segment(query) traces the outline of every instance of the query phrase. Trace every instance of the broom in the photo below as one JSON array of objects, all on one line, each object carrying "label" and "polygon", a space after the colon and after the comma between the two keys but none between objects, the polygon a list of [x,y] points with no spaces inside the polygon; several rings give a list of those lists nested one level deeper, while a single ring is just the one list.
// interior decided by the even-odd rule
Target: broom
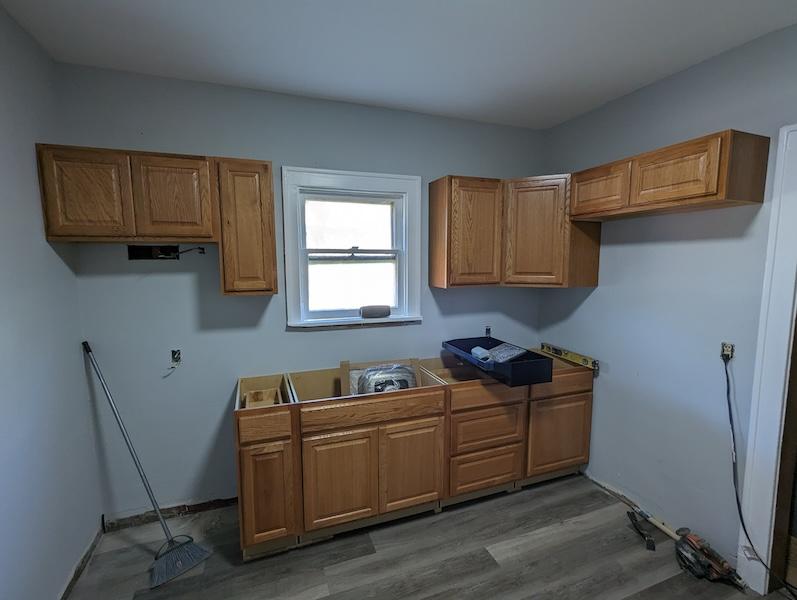
[{"label": "broom", "polygon": [[209,550],[195,543],[191,536],[173,536],[162,514],[125,426],[110,391],[87,341],[83,341],[82,346],[89,359],[106,396],[126,444],[137,469],[147,494],[166,537],[166,541],[157,552],[153,563],[150,569],[150,587],[155,588],[175,578],[196,566],[208,558],[212,554]]}]

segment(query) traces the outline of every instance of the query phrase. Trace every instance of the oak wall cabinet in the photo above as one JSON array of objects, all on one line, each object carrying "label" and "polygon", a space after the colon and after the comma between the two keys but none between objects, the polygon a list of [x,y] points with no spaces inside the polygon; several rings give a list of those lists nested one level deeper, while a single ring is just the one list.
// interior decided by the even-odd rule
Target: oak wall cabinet
[{"label": "oak wall cabinet", "polygon": [[469,177],[448,176],[430,183],[430,282],[435,288],[462,285],[500,284],[501,277],[503,187],[501,180]]},{"label": "oak wall cabinet", "polygon": [[503,181],[494,179],[449,176],[430,182],[430,250],[429,263],[430,283],[432,287],[445,288],[466,285],[501,285],[535,287],[597,286],[600,233],[600,226],[595,224],[572,225],[568,215],[570,175],[556,175]]},{"label": "oak wall cabinet", "polygon": [[573,198],[571,216],[574,220],[597,221],[620,217],[722,207],[763,202],[770,138],[732,130],[727,130],[642,154],[606,165],[573,174]]},{"label": "oak wall cabinet", "polygon": [[37,145],[46,235],[49,240],[64,242],[179,243],[219,243],[222,289],[224,294],[263,295],[277,293],[277,275],[271,162],[261,161],[48,145]]}]

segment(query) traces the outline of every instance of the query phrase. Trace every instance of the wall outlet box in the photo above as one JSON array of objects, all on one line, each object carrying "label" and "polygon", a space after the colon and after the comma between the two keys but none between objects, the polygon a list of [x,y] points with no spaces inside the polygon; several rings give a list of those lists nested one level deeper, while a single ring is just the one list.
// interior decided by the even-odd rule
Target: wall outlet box
[{"label": "wall outlet box", "polygon": [[721,342],[721,358],[726,359],[724,360],[729,360],[733,358],[735,353],[735,344],[728,342]]}]

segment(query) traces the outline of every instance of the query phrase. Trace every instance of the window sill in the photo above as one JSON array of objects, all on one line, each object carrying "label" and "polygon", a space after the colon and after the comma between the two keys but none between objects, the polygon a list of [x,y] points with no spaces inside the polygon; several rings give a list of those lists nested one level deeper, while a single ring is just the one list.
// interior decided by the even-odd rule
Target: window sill
[{"label": "window sill", "polygon": [[410,323],[421,323],[423,318],[419,315],[414,316],[410,315],[401,315],[382,318],[365,319],[358,317],[351,317],[328,319],[320,319],[301,321],[288,321],[288,327],[293,328],[314,328],[337,327],[348,327],[378,325]]}]

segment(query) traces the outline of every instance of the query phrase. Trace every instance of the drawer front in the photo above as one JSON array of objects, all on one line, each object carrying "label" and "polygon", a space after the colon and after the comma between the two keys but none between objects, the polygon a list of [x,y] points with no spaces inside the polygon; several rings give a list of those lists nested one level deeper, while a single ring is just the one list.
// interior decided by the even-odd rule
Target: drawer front
[{"label": "drawer front", "polygon": [[573,371],[575,372],[566,373],[559,375],[554,374],[553,381],[549,383],[537,384],[531,386],[531,400],[537,400],[544,398],[559,396],[581,392],[588,392],[592,390],[593,382],[593,371]]},{"label": "drawer front", "polygon": [[453,496],[488,488],[511,482],[520,479],[522,473],[523,453],[523,444],[519,443],[508,446],[482,451],[456,457],[451,459],[450,470],[450,492]]},{"label": "drawer front", "polygon": [[628,206],[629,202],[631,179],[631,162],[623,162],[594,168],[574,174],[572,178],[572,201],[570,214],[574,216],[579,215],[597,213],[620,209]]},{"label": "drawer front", "polygon": [[452,414],[451,419],[451,451],[453,455],[520,442],[525,440],[527,401],[519,403]]},{"label": "drawer front", "polygon": [[382,397],[372,397],[365,399],[350,399],[338,401],[326,401],[310,403],[300,408],[302,433],[314,432],[396,420],[400,419],[443,414],[445,403],[445,391],[442,387],[409,392],[404,391],[393,394],[386,394]]},{"label": "drawer front", "polygon": [[481,407],[495,406],[508,403],[513,403],[529,398],[529,386],[509,387],[500,383],[494,383],[484,384],[480,382],[472,382],[467,384],[455,384],[450,387],[451,403],[451,411],[454,412]]},{"label": "drawer front", "polygon": [[720,153],[722,136],[718,135],[688,142],[643,155],[633,161],[632,190],[630,205],[634,206],[645,205],[694,197],[716,194],[718,189]]},{"label": "drawer front", "polygon": [[247,410],[239,411],[238,420],[238,434],[239,444],[247,444],[255,442],[289,438],[291,434],[291,415],[289,409],[281,410],[268,409],[264,411],[247,414]]}]

